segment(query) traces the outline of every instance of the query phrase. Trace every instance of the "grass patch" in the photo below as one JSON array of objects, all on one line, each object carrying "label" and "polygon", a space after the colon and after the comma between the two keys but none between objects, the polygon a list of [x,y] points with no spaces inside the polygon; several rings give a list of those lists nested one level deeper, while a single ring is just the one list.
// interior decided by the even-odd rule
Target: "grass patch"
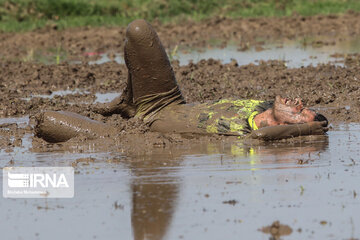
[{"label": "grass patch", "polygon": [[215,16],[240,17],[253,17],[288,16],[295,13],[306,16],[318,14],[336,14],[345,12],[349,10],[360,11],[360,0],[225,0],[221,1],[215,0],[107,0],[100,1],[90,0],[0,0],[0,31],[10,32],[32,30],[55,24],[59,28],[63,28],[83,26],[125,26],[131,21],[137,18],[144,18],[151,22],[156,19],[165,23],[170,22],[179,23],[184,20],[188,19],[199,20]]}]

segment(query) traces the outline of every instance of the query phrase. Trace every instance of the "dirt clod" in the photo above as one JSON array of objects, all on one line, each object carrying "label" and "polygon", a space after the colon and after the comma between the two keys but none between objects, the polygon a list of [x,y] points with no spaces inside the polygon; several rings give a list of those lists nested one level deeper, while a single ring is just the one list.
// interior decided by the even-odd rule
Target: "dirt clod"
[{"label": "dirt clod", "polygon": [[271,234],[273,240],[279,240],[281,236],[284,236],[289,235],[293,232],[292,228],[287,225],[280,224],[280,222],[279,221],[275,221],[269,226],[267,226],[260,229],[263,233],[270,234]]}]

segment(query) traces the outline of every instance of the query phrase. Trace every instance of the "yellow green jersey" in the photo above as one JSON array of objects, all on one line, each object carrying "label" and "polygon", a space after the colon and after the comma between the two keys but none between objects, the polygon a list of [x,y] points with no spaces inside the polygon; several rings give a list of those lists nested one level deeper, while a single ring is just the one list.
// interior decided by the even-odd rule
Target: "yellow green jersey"
[{"label": "yellow green jersey", "polygon": [[269,102],[258,100],[236,100],[224,99],[218,101],[199,104],[176,104],[167,106],[154,116],[150,123],[150,126],[153,130],[163,132],[190,133],[216,134],[242,136],[243,135],[257,129],[254,119],[255,116],[273,105]]}]

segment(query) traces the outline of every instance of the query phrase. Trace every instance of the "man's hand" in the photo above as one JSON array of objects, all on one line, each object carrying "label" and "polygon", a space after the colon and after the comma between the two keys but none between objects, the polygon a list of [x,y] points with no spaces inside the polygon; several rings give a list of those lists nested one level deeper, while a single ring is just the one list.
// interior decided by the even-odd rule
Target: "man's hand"
[{"label": "man's hand", "polygon": [[[326,133],[329,129],[327,126],[327,125],[326,121],[321,122],[315,121],[314,122],[306,123],[308,125],[310,133],[305,135],[322,135]],[[305,130],[304,133],[306,132]]]}]

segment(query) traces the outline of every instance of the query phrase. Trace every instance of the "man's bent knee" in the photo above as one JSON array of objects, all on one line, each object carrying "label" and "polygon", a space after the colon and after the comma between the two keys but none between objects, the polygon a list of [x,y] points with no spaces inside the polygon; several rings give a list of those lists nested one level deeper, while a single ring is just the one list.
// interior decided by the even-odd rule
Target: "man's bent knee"
[{"label": "man's bent knee", "polygon": [[153,30],[149,23],[146,21],[142,19],[139,19],[135,20],[128,25],[126,32],[126,37],[128,41],[131,40],[129,41],[139,42],[148,40],[149,36],[151,38],[152,33],[153,35]]}]

